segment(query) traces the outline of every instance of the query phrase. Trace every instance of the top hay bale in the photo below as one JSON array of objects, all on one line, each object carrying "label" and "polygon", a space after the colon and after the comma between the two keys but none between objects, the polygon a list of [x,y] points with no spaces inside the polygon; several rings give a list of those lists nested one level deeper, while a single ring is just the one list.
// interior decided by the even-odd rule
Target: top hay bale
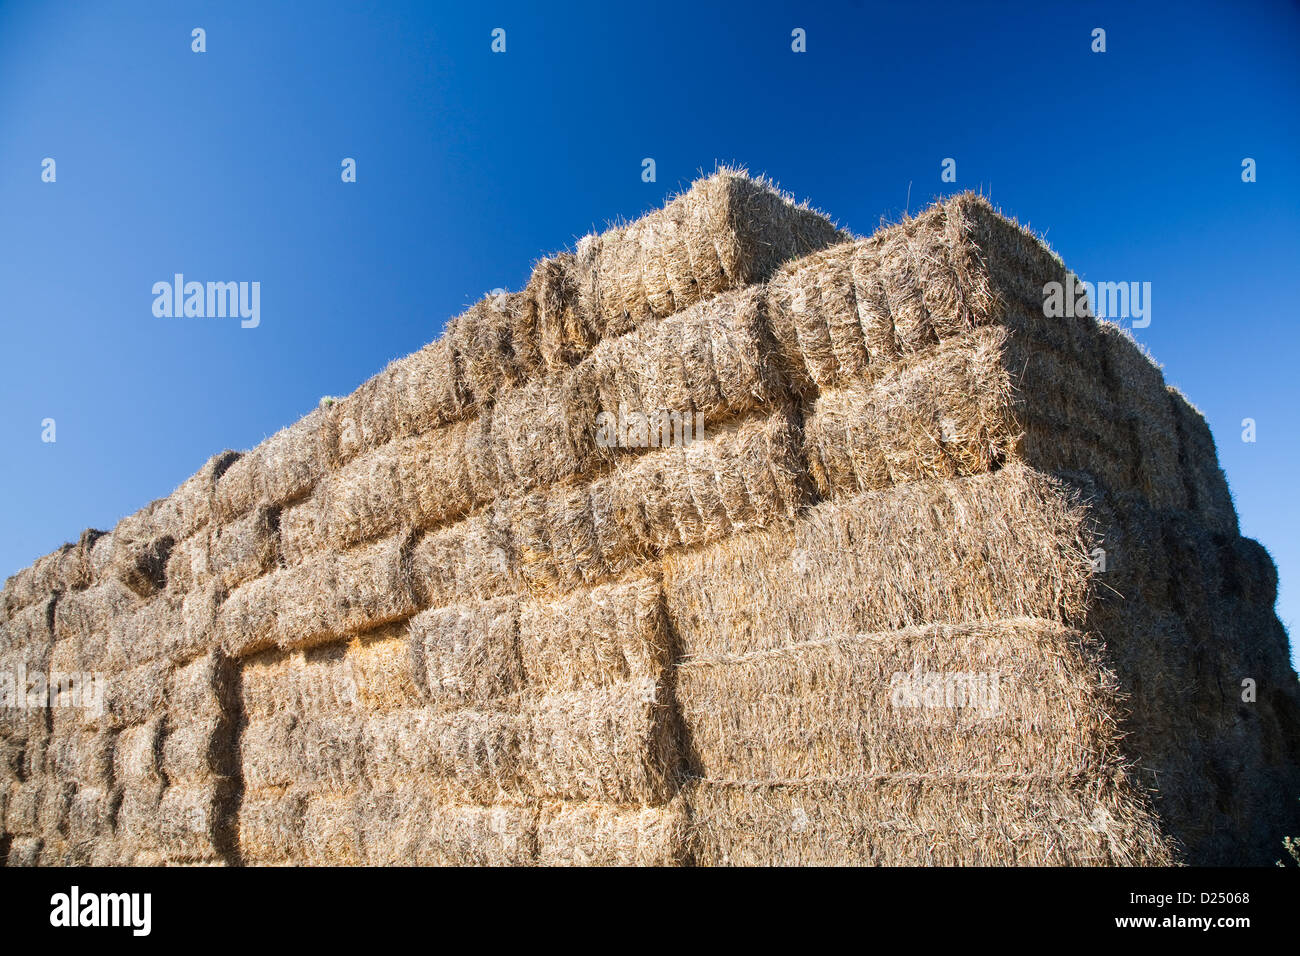
[{"label": "top hay bale", "polygon": [[1064,263],[1033,234],[996,211],[983,197],[967,192],[938,203],[916,217],[881,230],[869,238],[839,244],[783,266],[769,284],[768,314],[785,370],[793,385],[805,395],[861,376],[869,367],[920,351],[984,325],[1003,325],[1013,334],[1030,336],[1045,347],[1068,353],[1092,372],[1102,372],[1101,350],[1091,316],[1045,317],[1044,285],[1067,278]]},{"label": "top hay bale", "polygon": [[[764,281],[784,263],[846,239],[825,216],[789,199],[763,178],[753,179],[745,171],[722,168],[661,208],[627,226],[585,237],[579,244],[574,266],[579,310],[595,340],[624,333],[645,321],[661,319],[719,293]],[[545,344],[548,329],[539,329]]]}]

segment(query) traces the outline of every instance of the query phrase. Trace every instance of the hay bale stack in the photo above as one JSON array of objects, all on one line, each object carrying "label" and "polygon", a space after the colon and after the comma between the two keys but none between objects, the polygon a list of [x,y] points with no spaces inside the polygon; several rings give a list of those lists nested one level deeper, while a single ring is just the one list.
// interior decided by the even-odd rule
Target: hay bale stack
[{"label": "hay bale stack", "polygon": [[[176,490],[102,533],[91,530],[9,579],[0,597],[0,667],[56,683],[55,706],[9,707],[0,716],[0,840],[13,864],[122,863],[641,865],[775,863],[1110,864],[1272,862],[1277,836],[1300,827],[1300,695],[1276,615],[1277,574],[1263,548],[1242,538],[1207,423],[1127,334],[1087,317],[1047,318],[1044,286],[1070,278],[1059,257],[975,195],[957,196],[860,241],[744,174],[722,169],[657,211],[539,263],[523,291],[487,297],[447,324],[444,336],[245,453],[220,453]],[[105,678],[101,710],[72,705],[90,675]]]},{"label": "hay bale stack", "polygon": [[621,334],[646,321],[663,318],[724,291],[762,282],[779,266],[844,238],[824,216],[790,201],[762,179],[752,179],[743,171],[723,169],[693,184],[691,189],[659,210],[625,227],[586,237],[578,246],[575,282],[579,291],[579,309],[596,339]]}]

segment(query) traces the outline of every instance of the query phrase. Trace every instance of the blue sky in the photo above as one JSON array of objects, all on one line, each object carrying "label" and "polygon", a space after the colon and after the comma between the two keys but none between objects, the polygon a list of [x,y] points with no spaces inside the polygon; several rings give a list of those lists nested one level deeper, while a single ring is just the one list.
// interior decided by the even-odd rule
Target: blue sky
[{"label": "blue sky", "polygon": [[[1137,335],[1211,421],[1246,533],[1264,542],[1281,568],[1283,622],[1300,622],[1300,520],[1291,498],[1300,465],[1300,338],[1293,287],[1300,262],[1300,69],[1300,9],[1293,3],[1142,5],[1126,3],[747,4],[733,12],[705,3],[517,5],[214,3],[0,3],[0,566],[1,578],[90,527],[104,528],[180,483],[218,449],[248,447],[438,335],[445,320],[494,287],[520,288],[535,260],[614,218],[638,216],[721,160],[767,173],[859,234],[950,191],[973,188],[1039,231],[1083,278],[1152,282],[1152,324]],[[154,318],[151,285],[178,272],[195,279],[261,281],[261,326]],[[341,158],[357,159],[358,183],[340,183]],[[942,158],[957,159],[957,183],[940,182]],[[1090,52],[1092,28],[1107,30],[1107,52]],[[1258,182],[1241,182],[1242,158],[1257,160]],[[57,183],[41,183],[43,158],[57,160]],[[192,28],[206,29],[207,53],[191,52]],[[491,30],[506,29],[506,54],[491,53]],[[807,30],[807,53],[790,51],[793,28]],[[642,158],[656,159],[657,182],[641,182]],[[1240,441],[1244,417],[1257,420],[1258,441]],[[44,418],[57,420],[57,443],[40,441]]]}]

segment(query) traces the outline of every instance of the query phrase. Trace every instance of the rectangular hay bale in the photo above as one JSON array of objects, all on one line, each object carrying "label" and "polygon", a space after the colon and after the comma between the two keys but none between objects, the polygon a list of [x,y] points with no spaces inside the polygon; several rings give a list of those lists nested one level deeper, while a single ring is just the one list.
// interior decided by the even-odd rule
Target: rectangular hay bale
[{"label": "rectangular hay bale", "polygon": [[750,652],[786,643],[860,632],[889,631],[926,623],[959,623],[1022,616],[1081,624],[1091,589],[1090,536],[1085,512],[1070,485],[1015,464],[991,474],[946,481],[914,482],[883,492],[869,492],[847,502],[820,504],[793,526],[728,539],[725,543],[665,559],[664,578],[667,611],[684,656]]}]

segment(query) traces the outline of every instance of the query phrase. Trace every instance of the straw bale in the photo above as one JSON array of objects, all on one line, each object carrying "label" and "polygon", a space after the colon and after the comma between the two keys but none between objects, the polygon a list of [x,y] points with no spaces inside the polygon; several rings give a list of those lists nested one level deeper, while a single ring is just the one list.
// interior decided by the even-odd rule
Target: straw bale
[{"label": "straw bale", "polygon": [[479,455],[470,457],[471,474],[479,462],[486,473],[482,480],[475,482],[476,499],[481,502],[490,501],[509,489],[518,492],[586,473],[596,462],[599,451],[596,444],[597,397],[584,382],[571,376],[556,383],[538,383],[526,385],[501,396],[492,411],[488,429],[483,436]]},{"label": "straw bale", "polygon": [[505,312],[505,320],[509,326],[509,337],[512,354],[510,360],[519,379],[525,381],[543,374],[545,366],[541,355],[538,323],[539,303],[532,287],[526,286],[522,291],[492,297],[492,306]]},{"label": "straw bale", "polygon": [[293,734],[299,719],[295,713],[285,712],[267,716],[250,718],[241,728],[239,744],[241,760],[240,775],[247,789],[256,790],[278,786],[288,786],[294,782],[299,771],[294,758]]},{"label": "straw bale", "polygon": [[20,610],[48,600],[52,592],[59,588],[58,572],[59,562],[70,545],[64,545],[61,549],[43,557],[8,578],[3,591],[4,613],[6,619],[13,618]]},{"label": "straw bale", "polygon": [[338,464],[346,463],[365,451],[385,444],[396,436],[397,412],[395,402],[400,392],[401,368],[395,363],[390,363],[382,372],[365,381],[351,394],[340,400],[336,406],[338,433]]},{"label": "straw bale", "polygon": [[300,652],[291,652],[271,648],[248,656],[239,661],[239,691],[237,709],[247,719],[268,716],[295,707],[294,671],[303,664],[304,655]]},{"label": "straw bale", "polygon": [[190,592],[182,598],[164,593],[154,599],[112,619],[108,628],[106,654],[107,664],[113,670],[132,667],[145,662],[193,655],[195,649],[193,645],[204,640],[199,610],[212,592],[201,588]]},{"label": "straw bale", "polygon": [[[923,478],[965,476],[995,469],[1015,457],[1046,471],[1088,470],[1112,488],[1146,487],[1134,466],[1134,433],[1102,386],[1075,364],[1050,351],[1025,346],[999,328],[986,328],[948,339],[932,349],[881,367],[867,382],[822,391],[805,425],[805,447],[813,480],[821,496],[843,495]],[[1170,470],[1175,463],[1152,447],[1146,459],[1153,469]]]},{"label": "straw bale", "polygon": [[468,387],[462,356],[458,354],[453,341],[445,333],[441,338],[394,363],[393,387],[399,434],[407,435],[416,434],[461,418],[470,409],[474,408],[476,399]]},{"label": "straw bale", "polygon": [[[926,293],[930,314],[956,318],[963,326],[991,319],[1031,333],[1041,342],[1059,350],[1074,353],[1081,361],[1100,356],[1086,352],[1081,334],[1093,321],[1090,317],[1048,318],[1044,315],[1044,286],[1051,281],[1063,282],[1068,278],[1063,263],[1040,239],[1014,221],[999,215],[984,198],[967,192],[934,207],[919,217],[919,233],[933,253],[929,260],[942,263],[952,280],[927,282]],[[935,246],[941,245],[944,251],[939,254]]]},{"label": "straw bale", "polygon": [[[364,754],[365,774],[373,781],[412,779],[444,782],[474,800],[494,800],[505,794],[604,799],[613,802],[642,802],[664,798],[671,787],[674,764],[672,719],[660,688],[651,680],[643,679],[590,690],[497,701],[494,709],[465,709],[440,713],[424,707],[366,713],[356,750]],[[339,749],[355,746],[349,739],[334,738]]]},{"label": "straw bale", "polygon": [[409,664],[415,684],[436,710],[483,704],[519,693],[525,680],[519,645],[519,601],[511,596],[479,602],[431,609],[412,617],[409,627]]},{"label": "straw bale", "polygon": [[[5,779],[12,781],[31,780],[44,774],[51,737],[50,728],[46,725],[44,712],[31,708],[16,708],[4,713],[4,731],[0,736],[5,740],[5,773],[11,775]],[[5,786],[5,780],[0,780],[0,787]]]},{"label": "straw bale", "polygon": [[68,821],[68,840],[71,845],[74,858],[78,864],[105,865],[106,861],[102,852],[96,853],[97,849],[104,849],[111,845],[116,818],[117,802],[115,795],[109,790],[102,787],[79,787],[71,799]]},{"label": "straw bale", "polygon": [[481,451],[474,443],[482,431],[482,422],[480,418],[454,424],[405,441],[395,450],[396,466],[393,503],[398,503],[407,522],[420,527],[429,527],[460,518],[481,501],[480,490],[472,481],[471,476],[479,467]]},{"label": "straw bale", "polygon": [[4,802],[7,798],[8,786],[19,779],[24,755],[25,740],[14,735],[6,728],[0,735],[0,828],[3,828],[4,812]]},{"label": "straw bale", "polygon": [[116,736],[113,760],[113,778],[118,783],[132,788],[161,783],[161,760],[164,724],[164,718],[160,715],[139,724],[124,729]]},{"label": "straw bale", "polygon": [[690,812],[690,851],[696,864],[709,866],[824,865],[1068,865],[1168,865],[1174,857],[1144,801],[1130,786],[1111,777],[1095,780],[1048,774],[1010,772],[983,777],[942,774],[891,774],[795,786],[700,781],[687,790]]},{"label": "straw bale", "polygon": [[[551,315],[538,315],[543,358],[552,370],[577,361],[601,338],[620,335],[641,324],[671,315],[724,291],[762,282],[781,264],[844,238],[824,216],[791,202],[762,180],[750,179],[744,172],[724,169],[695,183],[686,193],[634,223],[584,238],[575,258],[543,262],[551,286],[561,286],[551,298],[573,302],[572,311],[557,308]],[[555,272],[571,275],[571,289],[556,279]],[[536,272],[530,285],[540,282]]]},{"label": "straw bale", "polygon": [[480,405],[491,399],[498,391],[520,383],[533,368],[520,363],[514,338],[518,327],[509,302],[494,296],[489,296],[476,303],[464,314],[450,321],[444,334],[452,342],[463,377],[464,385],[474,404]]},{"label": "straw bale", "polygon": [[[903,353],[914,352],[928,347],[938,341],[938,325],[927,306],[925,291],[928,281],[937,278],[931,271],[932,264],[920,255],[918,236],[923,227],[917,219],[909,219],[878,235],[873,250],[880,267],[887,279],[884,288],[897,343]],[[829,345],[829,329],[823,339]]]},{"label": "straw bale", "polygon": [[222,858],[230,854],[235,844],[232,824],[234,792],[231,781],[221,779],[206,783],[169,786],[162,794],[157,811],[159,848],[170,858],[196,858],[203,859]]},{"label": "straw bale", "polygon": [[[1134,447],[1137,436],[1130,418],[1115,406],[1114,391],[1101,376],[1090,372],[1072,358],[1049,350],[1020,348],[1021,343],[1012,338],[1004,358],[1016,396],[1015,415],[1024,433],[1017,452],[1021,459],[1045,471],[1088,471],[1113,489],[1142,487],[1141,454]],[[1157,465],[1157,447],[1150,450],[1149,462]],[[1161,467],[1168,468],[1173,464],[1167,458]]]},{"label": "straw bale", "polygon": [[333,416],[328,408],[318,407],[301,419],[276,433],[259,445],[257,450],[259,483],[258,488],[261,503],[276,506],[298,499],[309,491],[334,461],[336,436]]},{"label": "straw bale", "polygon": [[329,477],[327,484],[317,495],[315,514],[294,514],[292,557],[299,559],[304,552],[318,550],[330,545],[341,547],[391,533],[408,524],[428,526],[458,517],[482,500],[492,497],[501,483],[495,476],[486,490],[471,482],[475,451],[470,435],[478,421],[457,423],[419,436],[399,439],[363,454]]},{"label": "straw bale", "polygon": [[67,867],[75,865],[75,861],[71,857],[70,849],[63,833],[59,832],[43,835],[38,859],[34,865],[45,867]]},{"label": "straw bale", "polygon": [[107,676],[104,693],[104,720],[108,727],[120,728],[144,722],[165,706],[167,685],[171,669],[167,661],[156,659]]},{"label": "straw bale", "polygon": [[[622,407],[641,413],[663,410],[702,415],[709,426],[773,403],[779,394],[780,387],[768,357],[769,348],[764,341],[764,300],[761,286],[721,294],[653,325],[623,336],[603,341],[577,369],[576,378],[582,390],[597,397],[600,409],[612,415]],[[584,423],[594,429],[594,421]]]},{"label": "straw bale", "polygon": [[596,803],[548,802],[542,805],[538,828],[538,864],[546,866],[676,866],[684,862],[686,822],[683,801],[677,800],[663,806],[645,807],[628,807]]},{"label": "straw bale", "polygon": [[884,492],[869,492],[845,503],[826,503],[813,508],[792,530],[776,529],[729,539],[723,544],[664,559],[666,609],[682,655],[745,653],[795,641],[890,630],[930,623],[954,624],[1024,616],[1071,623],[1081,621],[1091,591],[1090,538],[1086,512],[1068,484],[1017,465],[1010,465],[995,473],[956,480],[915,482]]},{"label": "straw bale", "polygon": [[647,677],[595,689],[554,693],[526,702],[521,722],[525,730],[520,741],[522,769],[529,792],[539,796],[599,800],[616,803],[646,803],[666,801],[673,788],[676,770],[676,728],[663,687]]},{"label": "straw bale", "polygon": [[212,649],[177,667],[170,676],[167,703],[172,714],[186,718],[214,718],[222,716],[232,709],[238,680],[234,665],[218,649]]},{"label": "straw bale", "polygon": [[[382,446],[354,459],[328,479],[329,483],[319,506],[324,508],[324,526],[327,535],[318,542],[317,550],[326,545],[341,547],[392,533],[403,525],[406,510],[400,483],[401,461],[415,449],[406,447],[412,440],[400,440]],[[427,439],[423,438],[414,441],[427,444]],[[457,457],[450,448],[450,459]]]},{"label": "straw bale", "polygon": [[1014,415],[1010,377],[1001,362],[1004,334],[999,330],[979,330],[968,338],[953,340],[926,354],[901,362],[871,383],[822,392],[805,422],[804,448],[813,480],[821,497],[841,497],[920,479],[964,476],[994,470],[1009,458],[1021,434]]},{"label": "straw bale", "polygon": [[0,655],[0,674],[5,675],[6,686],[12,682],[15,695],[20,703],[25,700],[28,706],[0,707],[0,735],[22,751],[24,769],[34,764],[39,769],[39,758],[43,758],[42,746],[49,736],[50,711],[44,706],[49,697],[43,696],[47,688],[50,653],[48,646],[35,648],[15,648]]},{"label": "straw bale", "polygon": [[297,567],[275,571],[237,587],[220,607],[216,625],[225,652],[238,658],[276,645],[286,648],[309,646],[408,617],[417,610],[416,593],[413,589],[411,535],[402,533],[387,539],[340,553],[324,553]]},{"label": "straw bale", "polygon": [[[840,384],[864,373],[871,364],[931,347],[940,340],[935,321],[926,305],[925,289],[934,284],[953,284],[956,278],[922,250],[918,236],[930,221],[923,216],[894,226],[869,239],[835,245],[785,266],[772,279],[767,300],[767,313],[786,373],[800,393],[811,394],[815,389]],[[976,316],[939,320],[937,326],[954,333],[975,327]],[[980,313],[977,321],[989,321],[990,315]]]},{"label": "straw bale", "polygon": [[303,858],[302,838],[307,794],[295,790],[275,788],[251,793],[245,793],[240,803],[238,821],[239,854],[242,861],[247,865],[276,864],[286,865],[300,863]]},{"label": "straw bale", "polygon": [[486,806],[446,803],[413,782],[373,789],[357,796],[356,815],[365,864],[375,866],[412,865],[451,866],[493,866],[528,865],[535,859],[537,847],[536,809],[532,805],[507,803]]},{"label": "straw bale", "polygon": [[1205,418],[1176,388],[1169,386],[1168,392],[1174,413],[1180,445],[1179,456],[1189,507],[1211,529],[1229,535],[1238,535],[1237,517],[1225,476],[1219,465],[1215,443]]},{"label": "straw bale", "polygon": [[470,708],[439,714],[425,707],[365,714],[356,744],[365,754],[366,775],[374,785],[399,778],[451,786],[465,799],[492,801],[506,794],[516,794],[524,790],[521,748],[521,720],[518,714],[502,710]]},{"label": "straw bale", "polygon": [[72,650],[70,659],[64,659],[65,669],[90,671],[100,669],[108,652],[111,634],[118,620],[123,616],[134,613],[140,605],[138,597],[118,581],[110,579],[90,588],[61,595],[54,608],[54,632],[57,640]]},{"label": "straw bale", "polygon": [[[328,579],[332,601],[331,629],[334,634],[354,633],[411,616],[418,608],[412,573],[412,535],[403,533],[371,546],[340,553],[335,557],[331,574],[315,577],[313,583],[319,585]],[[305,643],[309,636],[300,634],[291,638],[287,646]]]},{"label": "straw bale", "polygon": [[[270,650],[249,658],[241,671],[241,709],[248,718],[285,714],[298,715],[305,711],[336,711],[358,705],[361,681],[366,679],[347,657],[348,645],[344,639],[313,648],[309,652]],[[391,637],[399,634],[396,628],[386,628],[377,633]]]},{"label": "straw bale", "polygon": [[518,612],[518,646],[516,651],[521,681],[525,678],[530,687],[554,691],[582,690],[639,680],[659,681],[669,662],[671,653],[660,583],[656,577],[636,577],[598,586],[557,599],[524,603]]},{"label": "straw bale", "polygon": [[1263,608],[1272,608],[1278,598],[1278,571],[1269,553],[1259,542],[1249,538],[1235,537],[1228,542],[1231,552],[1231,591],[1247,602]]},{"label": "straw bale", "polygon": [[350,707],[337,712],[305,712],[297,719],[290,736],[290,753],[293,757],[293,780],[306,787],[336,791],[348,790],[360,784],[364,778],[368,757],[364,745],[365,716],[360,710]]},{"label": "straw bale", "polygon": [[[608,495],[595,495],[591,491],[607,487],[602,479],[590,486],[564,487],[549,492],[538,492],[502,502],[493,510],[503,528],[508,528],[509,556],[516,559],[507,566],[512,578],[517,574],[533,592],[544,592],[561,586],[561,581],[570,586],[598,577],[606,570],[598,551],[595,507],[601,507],[600,519],[604,525],[612,527],[615,546],[619,542],[621,526],[615,522]],[[514,582],[505,581],[494,593],[500,593]],[[644,560],[648,555],[643,552],[629,559]]]},{"label": "straw bale", "polygon": [[0,630],[5,642],[3,646],[9,650],[25,650],[35,654],[53,643],[58,600],[50,595],[38,602],[16,609]]},{"label": "straw bale", "polygon": [[628,572],[664,550],[712,541],[743,529],[763,527],[792,517],[808,499],[793,427],[784,410],[770,417],[735,422],[687,446],[659,450],[627,461],[610,474],[584,486],[559,488],[506,502],[499,509],[509,523],[520,561],[520,573],[531,592],[543,594],[593,583]]},{"label": "straw bale", "polygon": [[114,536],[112,530],[98,535],[88,548],[87,559],[90,576],[90,584],[99,584],[112,577],[112,565]]},{"label": "straw bale", "polygon": [[878,356],[870,349],[868,318],[857,297],[853,264],[860,259],[878,269],[865,243],[841,243],[792,263],[779,270],[767,289],[766,314],[792,382],[804,393],[815,387],[824,387],[863,375],[872,361],[888,360],[897,348]]},{"label": "straw bale", "polygon": [[217,645],[216,623],[218,611],[226,596],[226,591],[215,583],[193,588],[181,601],[179,625],[173,624],[164,652],[172,659],[179,660],[207,650]]},{"label": "straw bale", "polygon": [[[763,179],[752,180],[742,171],[722,170],[692,189],[702,193],[697,202],[691,202],[689,193],[683,198],[693,214],[692,230],[699,229],[686,242],[694,262],[698,262],[692,240],[698,240],[706,260],[709,245],[716,249],[723,277],[730,289],[765,280],[785,261],[801,257],[845,238],[825,217],[803,205],[797,205]],[[717,291],[701,280],[700,291],[707,295]],[[705,242],[699,232],[707,232],[711,241]],[[678,310],[691,303],[675,301]]]},{"label": "straw bale", "polygon": [[580,246],[578,256],[566,253],[541,261],[532,273],[526,291],[535,303],[535,321],[539,354],[548,372],[564,371],[584,358],[599,340],[599,325],[579,304],[578,276],[585,271],[589,282],[597,282],[599,245]]},{"label": "straw bale", "polygon": [[1158,508],[1187,508],[1187,490],[1179,475],[1179,440],[1177,423],[1160,368],[1126,330],[1108,322],[1099,322],[1092,327],[1105,363],[1107,381],[1113,384],[1115,412],[1127,419],[1134,434],[1132,455],[1138,460],[1138,488]]},{"label": "straw bale", "polygon": [[1045,348],[1072,354],[1091,375],[1102,370],[1102,358],[1089,317],[1051,319],[1044,315],[1044,284],[1067,279],[1063,264],[1034,235],[996,213],[983,198],[964,193],[866,239],[834,246],[783,267],[772,280],[767,310],[785,369],[800,392],[840,384],[861,375],[865,369],[901,354],[928,349],[942,339],[963,334],[980,325],[997,324]]},{"label": "straw bale", "polygon": [[74,591],[88,587],[93,581],[93,569],[91,561],[91,554],[98,539],[105,533],[94,529],[85,529],[76,543],[66,545],[57,553],[59,557],[56,572],[57,588],[65,592]]},{"label": "straw bale", "polygon": [[1024,618],[965,625],[938,625],[877,634],[852,634],[743,654],[692,658],[677,666],[676,694],[701,773],[712,778],[781,781],[913,772],[975,775],[1002,772],[1081,773],[1099,768],[1114,747],[1115,676],[1105,667],[1099,650],[1080,633],[1051,622]]},{"label": "straw bale", "polygon": [[121,520],[114,533],[112,566],[114,573],[120,581],[142,598],[148,598],[166,585],[166,569],[171,550],[177,538],[170,534],[156,534],[154,521],[156,502],[145,511]]},{"label": "straw bale", "polygon": [[[467,380],[463,357],[456,347],[457,335],[450,332],[416,352],[392,362],[382,371],[337,404],[331,413],[336,436],[335,467],[346,463],[364,451],[379,447],[396,438],[414,435],[459,419],[477,407],[484,397],[475,395]],[[450,329],[461,319],[453,319],[448,325]]]},{"label": "straw bale", "polygon": [[329,541],[328,533],[330,479],[326,478],[319,484],[313,494],[284,508],[280,513],[279,526],[279,552],[282,564],[288,568],[302,564],[312,555],[327,548]]},{"label": "straw bale", "polygon": [[390,626],[351,640],[339,669],[356,685],[352,695],[356,705],[369,712],[418,705],[422,699],[412,667],[412,657],[407,638],[407,624]]},{"label": "straw bale", "polygon": [[166,567],[166,579],[168,589],[174,592],[184,593],[211,580],[213,575],[211,545],[209,533],[206,529],[174,545],[169,554]]},{"label": "straw bale", "polygon": [[[1288,666],[1284,633],[1271,609],[1273,598],[1271,562],[1247,541],[1214,532],[1188,512],[1157,511],[1138,493],[1113,494],[1094,487],[1088,491],[1090,517],[1106,555],[1106,570],[1095,573],[1096,595],[1087,608],[1086,626],[1106,640],[1108,659],[1124,689],[1127,701],[1115,712],[1124,736],[1124,750],[1141,782],[1152,790],[1164,829],[1180,846],[1180,859],[1202,866],[1249,860],[1270,863],[1274,834],[1300,824],[1300,814],[1281,795],[1300,786],[1296,760],[1265,741],[1287,738],[1285,711],[1300,706],[1300,690]],[[1243,710],[1241,679],[1247,675],[1272,689]],[[1221,782],[1226,779],[1236,780],[1229,797]]]},{"label": "straw bale", "polygon": [[258,506],[240,518],[215,530],[210,545],[210,560],[212,572],[223,588],[230,589],[245,581],[263,574],[274,566],[277,554],[279,513],[278,507]]},{"label": "straw bale", "polygon": [[72,800],[76,787],[69,781],[60,780],[49,773],[46,767],[47,776],[36,806],[36,817],[37,831],[45,840],[45,849],[59,862],[49,863],[43,861],[41,865],[65,865],[63,861],[67,850],[66,837]]},{"label": "straw bale", "polygon": [[50,670],[44,677],[48,685],[48,713],[44,718],[54,734],[62,735],[86,729],[103,729],[101,708],[106,696],[106,676],[102,670],[83,669],[83,663],[87,668],[101,666],[79,658],[79,648],[74,644],[65,642],[54,645],[50,658]]},{"label": "straw bale", "polygon": [[303,811],[302,842],[303,856],[301,861],[309,865],[342,866],[361,865],[364,859],[360,844],[356,794],[349,793],[323,792],[312,794],[305,799]]},{"label": "straw bale", "polygon": [[122,788],[121,802],[118,809],[115,834],[124,858],[129,859],[144,851],[157,849],[160,840],[161,822],[159,812],[165,784],[162,780],[147,779],[136,783],[129,783]]},{"label": "straw bale", "polygon": [[42,831],[40,820],[40,810],[46,791],[50,785],[47,780],[29,778],[10,785],[4,822],[4,831],[16,835],[39,835]]},{"label": "straw bale", "polygon": [[161,770],[170,784],[207,784],[228,769],[229,756],[233,742],[229,723],[220,717],[201,717],[178,716],[168,721],[162,744]]},{"label": "straw bale", "polygon": [[794,424],[786,411],[778,409],[771,417],[739,421],[722,427],[683,448],[669,448],[641,458],[615,473],[608,484],[616,499],[616,510],[631,510],[638,501],[647,520],[638,530],[644,541],[659,551],[679,545],[694,545],[743,530],[762,527],[792,517],[808,500]]},{"label": "straw bale", "polygon": [[9,846],[8,856],[4,860],[4,865],[10,867],[34,867],[39,865],[42,846],[42,840],[38,837],[20,837],[13,838]]},{"label": "straw bale", "polygon": [[111,784],[113,777],[113,760],[116,733],[76,727],[61,733],[55,733],[50,742],[50,770],[60,781],[70,781],[81,787],[101,787]]},{"label": "straw bale", "polygon": [[513,590],[516,579],[516,564],[509,525],[502,513],[496,508],[479,513],[446,528],[425,534],[415,545],[412,556],[412,574],[422,607],[438,607],[465,600],[479,600],[501,595]]},{"label": "straw bale", "polygon": [[330,409],[319,407],[302,418],[272,435],[228,466],[216,480],[214,510],[218,523],[225,524],[250,511],[258,505],[279,506],[305,496],[328,469],[335,455],[333,448],[336,439],[334,422]]}]

